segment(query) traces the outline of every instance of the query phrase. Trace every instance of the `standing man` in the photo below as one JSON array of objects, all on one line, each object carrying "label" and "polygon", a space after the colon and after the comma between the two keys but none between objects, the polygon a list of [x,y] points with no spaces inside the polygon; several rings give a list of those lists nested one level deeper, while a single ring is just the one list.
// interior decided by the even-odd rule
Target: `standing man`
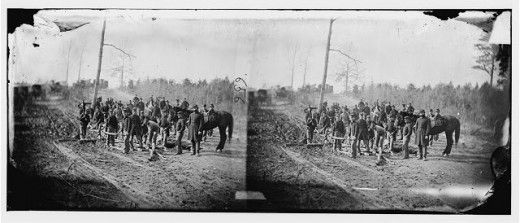
[{"label": "standing man", "polygon": [[114,111],[110,111],[109,114],[109,116],[106,127],[105,128],[105,132],[107,132],[108,137],[107,142],[107,146],[111,145],[110,144],[111,142],[112,146],[115,146],[115,134],[117,134],[118,126],[118,121],[115,115],[115,113]]},{"label": "standing man", "polygon": [[389,102],[388,101],[385,107],[385,111],[387,115],[391,113],[392,109],[391,103]]},{"label": "standing man", "polygon": [[186,122],[188,118],[188,110],[187,112],[188,107],[188,103],[185,101],[183,101],[178,108],[176,105],[175,108],[177,110],[176,137],[177,145],[176,143],[177,149],[177,155],[182,154],[182,143],[181,145],[182,138],[184,134],[184,130],[186,129]]},{"label": "standing man", "polygon": [[[334,124],[333,129],[333,136],[335,137],[339,137],[344,138],[345,136],[345,126],[339,114],[337,114],[336,121]],[[333,150],[336,151],[336,149],[341,150],[342,139],[334,139],[334,146]]]},{"label": "standing man", "polygon": [[306,121],[307,131],[307,136],[306,143],[308,144],[313,142],[313,138],[314,132],[317,126],[317,120],[315,119],[316,115],[314,114],[313,114],[312,110],[309,110],[309,119],[308,117]]},{"label": "standing man", "polygon": [[392,119],[390,119],[386,126],[385,130],[387,134],[387,137],[390,143],[389,146],[389,150],[392,151],[394,143],[396,139],[397,129],[395,125],[394,124],[394,120]]},{"label": "standing man", "polygon": [[305,115],[305,119],[306,121],[310,118],[312,118],[313,112],[311,111],[318,108],[315,107],[311,107],[311,105],[309,105],[307,109],[306,107],[304,110]]},{"label": "standing man", "polygon": [[358,152],[357,149],[358,140],[357,136],[358,128],[357,122],[357,118],[355,114],[351,114],[351,136],[353,140],[352,144],[351,145],[351,153],[350,157],[352,158],[356,158]]},{"label": "standing man", "polygon": [[404,119],[406,124],[405,125],[403,129],[404,140],[403,143],[404,159],[409,159],[409,150],[408,145],[413,131],[413,127],[409,116],[406,116]]},{"label": "standing man", "polygon": [[366,120],[370,120],[370,116],[371,110],[367,102],[367,104],[363,109],[363,110]]},{"label": "standing man", "polygon": [[409,114],[413,114],[415,110],[411,103],[409,103],[407,109],[407,111]]},{"label": "standing man", "polygon": [[[120,132],[123,134],[124,124],[124,119],[122,107],[120,105],[116,105],[116,108],[114,109],[115,115],[118,121],[119,125]],[[118,132],[119,134],[119,131]]]},{"label": "standing man", "polygon": [[372,153],[371,152],[369,146],[368,139],[369,141],[368,127],[367,123],[365,119],[364,114],[360,114],[360,117],[358,121],[357,119],[357,126],[356,124],[357,130],[355,130],[356,134],[355,137],[357,140],[357,148],[361,151],[360,146],[361,148],[361,141],[363,141],[368,154]]},{"label": "standing man", "polygon": [[[415,126],[416,126],[415,133],[416,139],[415,137],[415,142],[416,144],[419,148],[419,159],[426,161],[426,157],[428,142],[428,138],[427,138],[429,131],[431,127],[430,121],[429,119],[425,117],[425,112],[422,108],[419,113],[420,117],[417,120]],[[424,157],[423,154],[423,146],[424,148]]]},{"label": "standing man", "polygon": [[139,103],[138,101],[137,106],[139,110],[138,109],[138,114],[141,114],[142,111],[143,113],[145,109],[145,105],[142,99],[143,98],[139,98]]},{"label": "standing man", "polygon": [[90,122],[90,117],[88,113],[83,109],[81,109],[80,112],[80,118],[79,118],[81,125],[80,133],[81,139],[85,139],[86,135],[87,127]]},{"label": "standing man", "polygon": [[202,139],[202,128],[204,123],[202,114],[199,113],[198,107],[199,106],[195,105],[193,107],[193,111],[190,115],[188,119],[189,126],[189,130],[188,137],[192,144],[192,151],[191,155],[195,155],[200,156],[200,143]]}]

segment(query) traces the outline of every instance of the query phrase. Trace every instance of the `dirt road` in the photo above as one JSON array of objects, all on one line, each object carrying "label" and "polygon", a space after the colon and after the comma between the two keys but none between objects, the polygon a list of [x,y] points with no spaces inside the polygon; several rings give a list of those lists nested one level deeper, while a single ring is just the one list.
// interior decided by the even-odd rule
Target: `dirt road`
[{"label": "dirt road", "polygon": [[[344,153],[331,153],[331,144],[322,148],[316,147],[294,146],[286,147],[285,143],[302,141],[303,125],[302,110],[295,106],[277,103],[273,106],[269,106],[250,112],[252,119],[249,120],[248,131],[248,186],[253,185],[254,189],[264,193],[271,205],[267,210],[338,211],[349,211],[369,210],[409,212],[410,211],[455,213],[467,210],[475,205],[491,186],[493,180],[489,164],[491,154],[495,147],[492,141],[492,134],[471,135],[462,133],[458,148],[453,149],[452,155],[448,158],[440,156],[447,142],[443,134],[429,150],[429,160],[425,161],[414,159],[404,160],[401,153],[394,154],[388,153],[384,154],[388,161],[382,166],[376,165],[376,156],[362,156],[352,160]],[[328,103],[339,102],[333,97],[327,97]],[[398,140],[396,147],[400,147],[402,142]]]},{"label": "dirt road", "polygon": [[[116,148],[107,147],[102,140],[92,144],[81,144],[76,141],[58,141],[58,139],[71,139],[78,132],[77,111],[74,103],[64,100],[38,101],[15,115],[15,151],[14,156],[19,168],[13,169],[8,178],[11,183],[8,187],[8,205],[12,210],[25,209],[66,209],[109,210],[116,209],[207,210],[215,211],[241,208],[234,199],[236,191],[245,190],[245,167],[246,145],[245,126],[235,126],[232,142],[227,143],[222,153],[215,152],[219,137],[218,130],[202,145],[201,157],[191,156],[187,153],[176,155],[170,150],[158,149],[164,157],[152,162],[147,160],[149,153],[134,151],[125,156],[121,150],[124,146],[121,138],[116,141]],[[24,191],[32,190],[21,186],[20,182],[30,182],[36,185],[41,202],[30,202],[24,198]],[[113,91],[100,91],[104,98],[109,95],[117,100],[129,100],[123,92]],[[91,130],[88,134],[90,138],[96,138],[96,132]]]}]

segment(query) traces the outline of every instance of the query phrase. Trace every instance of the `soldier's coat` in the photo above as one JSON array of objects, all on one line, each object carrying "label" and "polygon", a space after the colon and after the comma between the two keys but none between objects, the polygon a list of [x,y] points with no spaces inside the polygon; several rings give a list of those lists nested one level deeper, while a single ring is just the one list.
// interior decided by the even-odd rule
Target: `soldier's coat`
[{"label": "soldier's coat", "polygon": [[188,140],[193,141],[201,141],[202,139],[202,135],[198,132],[203,130],[202,128],[204,123],[203,116],[203,115],[198,112],[194,112],[189,115],[188,121],[189,125],[188,130]]},{"label": "soldier's coat", "polygon": [[426,146],[428,145],[428,141],[427,136],[428,135],[431,128],[430,120],[428,118],[420,116],[416,121],[415,143],[418,146]]}]

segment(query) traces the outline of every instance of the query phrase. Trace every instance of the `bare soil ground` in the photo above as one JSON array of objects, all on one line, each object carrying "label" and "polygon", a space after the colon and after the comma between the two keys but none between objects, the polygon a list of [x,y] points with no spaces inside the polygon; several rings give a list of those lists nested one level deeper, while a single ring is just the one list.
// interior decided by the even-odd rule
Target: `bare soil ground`
[{"label": "bare soil ground", "polygon": [[[319,147],[292,146],[286,147],[286,143],[302,141],[303,127],[303,107],[274,102],[274,105],[261,107],[249,111],[248,136],[247,184],[248,190],[256,190],[264,193],[270,205],[258,206],[266,211],[327,211],[354,212],[358,211],[397,212],[434,212],[457,213],[474,207],[491,186],[493,179],[489,163],[492,151],[496,148],[491,131],[484,128],[476,135],[470,135],[462,132],[458,147],[454,147],[449,158],[440,156],[447,142],[442,133],[439,138],[428,151],[430,156],[428,161],[417,160],[414,156],[407,160],[402,159],[403,153],[391,154],[388,150],[384,155],[388,161],[382,166],[376,165],[376,156],[363,156],[353,159],[342,153],[332,153],[330,145]],[[353,103],[352,99],[334,96],[325,98],[330,102]],[[402,143],[399,139],[394,147],[401,147]]]},{"label": "bare soil ground", "polygon": [[[235,191],[245,190],[245,169],[246,153],[245,126],[234,126],[234,134],[231,143],[227,142],[222,153],[215,152],[219,137],[218,130],[214,131],[214,135],[201,144],[203,148],[200,157],[191,156],[186,152],[181,155],[173,155],[176,151],[160,148],[158,152],[165,157],[151,162],[147,160],[149,153],[145,151],[133,151],[126,156],[122,151],[124,144],[120,137],[115,144],[119,149],[106,146],[104,140],[93,143],[81,144],[77,141],[61,141],[57,139],[72,139],[78,132],[77,110],[75,104],[66,100],[35,101],[22,111],[15,113],[15,123],[14,158],[17,163],[17,168],[9,167],[8,182],[7,210],[183,210],[220,211],[232,209],[236,210],[242,207],[235,199]],[[124,102],[131,96],[118,91],[102,91],[101,95],[113,97]],[[98,137],[96,131],[89,131],[88,137],[94,139]],[[173,135],[168,141],[173,142]]]}]

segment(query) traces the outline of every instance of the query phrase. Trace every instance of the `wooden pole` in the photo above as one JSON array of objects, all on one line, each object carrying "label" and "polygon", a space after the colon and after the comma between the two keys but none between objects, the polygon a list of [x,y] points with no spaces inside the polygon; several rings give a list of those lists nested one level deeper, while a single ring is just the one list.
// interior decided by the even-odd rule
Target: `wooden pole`
[{"label": "wooden pole", "polygon": [[334,19],[331,19],[330,22],[329,27],[329,31],[328,36],[326,49],[325,56],[324,73],[322,81],[320,96],[319,108],[319,112],[321,112],[324,96],[325,91],[325,87],[327,76],[328,63],[330,47],[330,43],[332,30],[332,25],[334,21]]},{"label": "wooden pole", "polygon": [[101,71],[102,61],[103,51],[104,39],[106,24],[106,20],[104,20],[103,25],[101,36],[100,47],[98,62],[98,66],[97,75],[95,83],[94,95],[92,103],[92,106],[94,106],[97,98],[98,89],[99,85],[99,80]]},{"label": "wooden pole", "polygon": [[69,70],[70,58],[70,54],[72,46],[71,47],[72,39],[69,43],[68,49],[67,62],[66,73],[66,77],[65,84],[68,85]]},{"label": "wooden pole", "polygon": [[295,45],[295,47],[293,53],[292,67],[291,78],[291,90],[294,90],[294,75],[295,61],[296,53],[297,49]]}]

